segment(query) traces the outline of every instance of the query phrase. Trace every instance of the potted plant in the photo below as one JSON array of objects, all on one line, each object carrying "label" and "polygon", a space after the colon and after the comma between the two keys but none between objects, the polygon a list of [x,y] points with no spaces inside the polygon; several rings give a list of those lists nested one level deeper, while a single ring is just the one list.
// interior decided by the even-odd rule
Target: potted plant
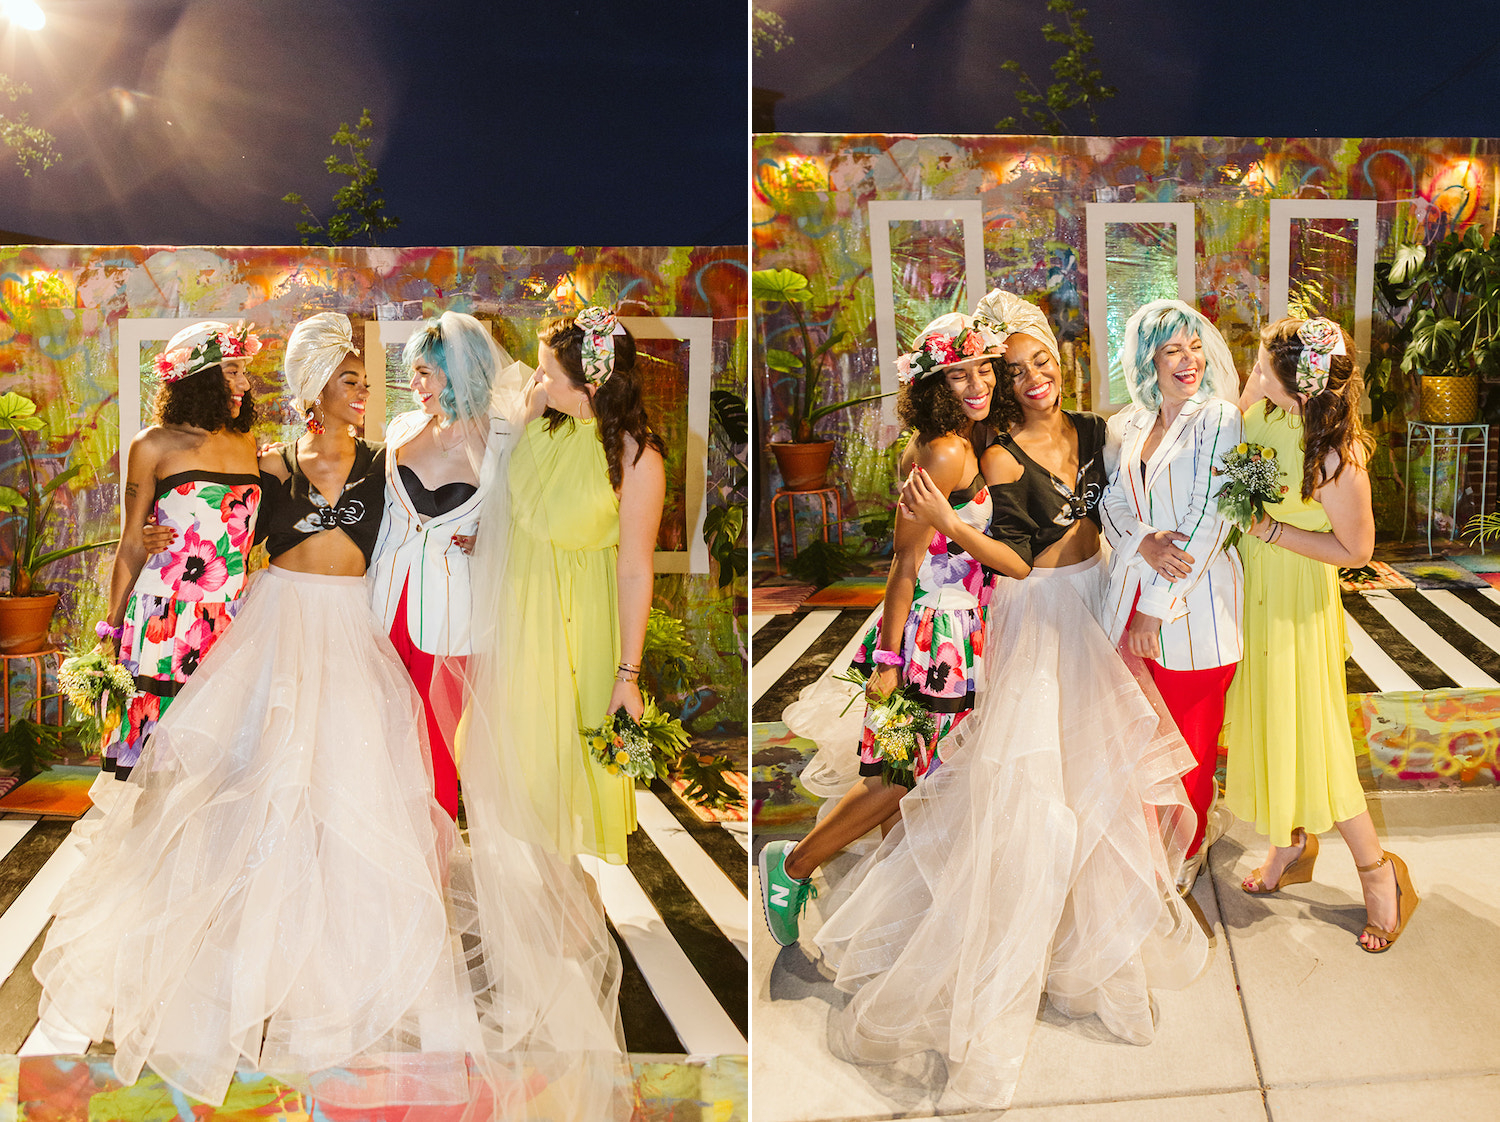
[{"label": "potted plant", "polygon": [[815,490],[826,486],[827,468],[833,447],[831,439],[817,436],[815,425],[823,418],[842,409],[889,396],[881,392],[835,402],[820,402],[817,391],[831,350],[848,338],[848,332],[824,328],[822,342],[815,344],[804,308],[812,302],[813,294],[807,277],[791,269],[762,269],[752,273],[752,296],[768,308],[783,307],[793,315],[799,350],[766,346],[764,358],[770,371],[798,376],[792,385],[789,403],[783,415],[772,420],[786,426],[790,439],[769,442],[787,490]]},{"label": "potted plant", "polygon": [[46,530],[54,509],[57,490],[85,469],[79,463],[43,481],[38,476],[35,458],[26,433],[42,429],[46,423],[38,416],[35,403],[18,392],[0,393],[0,425],[8,428],[20,450],[24,468],[21,488],[0,484],[0,514],[8,514],[12,549],[9,591],[0,597],[0,650],[7,654],[33,653],[47,649],[51,618],[59,596],[38,584],[38,572],[54,562],[82,552],[115,544],[117,539],[46,550]]},{"label": "potted plant", "polygon": [[1435,423],[1467,423],[1477,416],[1479,380],[1500,374],[1500,234],[1487,242],[1477,225],[1450,233],[1430,247],[1419,244],[1398,245],[1393,261],[1375,265],[1376,287],[1397,330],[1391,344],[1401,352],[1400,370],[1421,377],[1421,419]]}]

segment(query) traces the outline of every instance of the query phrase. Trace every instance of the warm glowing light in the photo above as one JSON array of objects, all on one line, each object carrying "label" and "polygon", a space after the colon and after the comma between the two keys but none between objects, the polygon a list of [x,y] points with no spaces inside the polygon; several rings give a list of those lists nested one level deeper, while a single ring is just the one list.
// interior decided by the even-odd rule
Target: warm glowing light
[{"label": "warm glowing light", "polygon": [[46,18],[39,5],[33,0],[0,0],[0,12],[13,23],[28,30],[39,30],[45,26]]}]

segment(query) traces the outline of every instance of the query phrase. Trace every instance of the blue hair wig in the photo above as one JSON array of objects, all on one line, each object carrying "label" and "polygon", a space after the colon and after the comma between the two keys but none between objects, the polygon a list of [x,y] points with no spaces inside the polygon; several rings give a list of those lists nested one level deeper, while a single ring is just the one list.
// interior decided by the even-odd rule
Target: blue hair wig
[{"label": "blue hair wig", "polygon": [[1155,362],[1156,353],[1177,335],[1198,336],[1204,344],[1205,373],[1193,400],[1202,401],[1218,395],[1233,401],[1238,393],[1238,380],[1228,348],[1217,328],[1199,312],[1179,300],[1157,300],[1144,305],[1129,318],[1123,334],[1121,362],[1132,401],[1153,413],[1160,409],[1162,400]]},{"label": "blue hair wig", "polygon": [[449,311],[427,322],[408,342],[403,351],[403,362],[410,370],[420,359],[443,371],[446,384],[438,396],[439,407],[449,422],[485,416],[489,412],[494,379],[505,362],[486,324],[468,314]]}]

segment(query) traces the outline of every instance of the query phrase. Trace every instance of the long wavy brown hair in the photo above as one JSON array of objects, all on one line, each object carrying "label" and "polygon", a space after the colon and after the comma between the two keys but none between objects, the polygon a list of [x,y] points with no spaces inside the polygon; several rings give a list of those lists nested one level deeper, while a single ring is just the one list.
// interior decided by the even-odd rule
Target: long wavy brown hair
[{"label": "long wavy brown hair", "polygon": [[[1373,451],[1374,439],[1364,430],[1359,417],[1359,404],[1363,389],[1362,375],[1356,364],[1354,341],[1344,332],[1345,356],[1331,356],[1329,377],[1325,388],[1305,400],[1302,408],[1304,455],[1301,497],[1308,502],[1319,487],[1337,479],[1346,467],[1358,464],[1354,448],[1361,447],[1367,457]],[[1289,396],[1298,398],[1297,365],[1303,344],[1297,333],[1305,319],[1285,318],[1263,327],[1260,340],[1271,360],[1271,369]],[[1337,466],[1330,474],[1325,464],[1330,453],[1337,454]],[[1275,406],[1268,399],[1264,407],[1267,416]]]},{"label": "long wavy brown hair", "polygon": [[[636,350],[633,337],[627,332],[614,337],[614,368],[610,376],[593,391],[592,405],[607,460],[611,484],[617,492],[622,486],[625,449],[624,438],[627,433],[636,442],[635,463],[649,446],[665,456],[665,443],[652,429],[643,401],[635,368]],[[583,333],[572,317],[553,317],[543,322],[538,333],[539,341],[552,349],[572,383],[579,389],[587,388],[581,356]],[[573,422],[573,418],[549,407],[544,413],[549,433]]]}]

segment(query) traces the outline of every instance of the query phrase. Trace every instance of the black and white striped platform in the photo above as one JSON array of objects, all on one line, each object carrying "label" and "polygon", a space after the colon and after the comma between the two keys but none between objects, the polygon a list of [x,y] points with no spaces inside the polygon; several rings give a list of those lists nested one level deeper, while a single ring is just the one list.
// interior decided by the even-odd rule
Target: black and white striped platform
[{"label": "black and white striped platform", "polygon": [[[702,823],[663,784],[638,792],[639,829],[629,837],[629,865],[615,867],[591,861],[586,869],[597,881],[611,929],[620,947],[625,968],[620,1001],[627,1048],[632,1053],[708,1055],[747,1053],[748,829]],[[44,1054],[58,1051],[36,1027],[40,988],[30,970],[41,948],[57,891],[81,859],[69,837],[71,822],[0,816],[0,998],[0,1054]]]},{"label": "black and white striped platform", "polygon": [[[1453,688],[1500,689],[1500,590],[1487,588],[1452,591],[1405,589],[1343,593],[1343,603],[1352,652],[1347,664],[1349,693],[1392,693]],[[879,608],[752,615],[752,719],[756,722],[780,721],[782,710],[804,687],[826,673],[837,673],[847,666],[861,635],[879,618]]]}]

